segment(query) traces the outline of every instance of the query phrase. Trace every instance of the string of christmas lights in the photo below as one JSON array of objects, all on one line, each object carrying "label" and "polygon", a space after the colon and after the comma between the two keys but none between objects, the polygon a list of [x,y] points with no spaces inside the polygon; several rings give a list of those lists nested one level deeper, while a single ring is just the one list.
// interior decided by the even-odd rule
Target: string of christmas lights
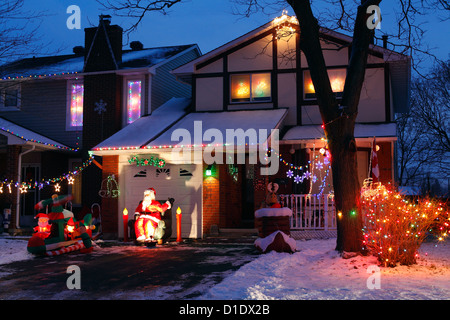
[{"label": "string of christmas lights", "polygon": [[59,149],[73,151],[77,151],[80,149],[78,148],[72,148],[54,144],[44,142],[39,140],[33,139],[28,139],[23,136],[19,135],[18,133],[14,132],[7,128],[1,127],[0,126],[0,130],[13,135],[21,139],[26,141],[33,142],[41,144],[50,146],[55,147]]},{"label": "string of christmas lights", "polygon": [[406,265],[414,264],[419,256],[418,250],[423,241],[430,235],[436,236],[438,241],[443,241],[447,236],[450,229],[450,215],[443,203],[429,198],[411,200],[406,198],[399,193],[390,188],[378,183],[369,188],[362,188],[362,211],[365,225],[363,229],[364,240],[363,244],[373,255],[377,256],[380,263],[386,266],[394,266],[399,263]]},{"label": "string of christmas lights", "polygon": [[16,80],[33,79],[37,79],[55,76],[67,75],[71,75],[79,73],[77,72],[63,72],[61,73],[52,73],[36,75],[19,76],[13,77],[7,76],[0,78],[0,81],[9,80]]},{"label": "string of christmas lights", "polygon": [[90,165],[92,164],[94,156],[90,156],[90,158],[84,162],[83,162],[81,166],[76,168],[76,170],[65,173],[61,176],[45,180],[44,178],[40,181],[26,181],[20,182],[11,180],[10,182],[6,179],[2,182],[0,182],[0,194],[5,193],[12,194],[12,186],[19,189],[21,193],[26,193],[32,189],[36,189],[40,190],[47,186],[53,185],[55,192],[60,192],[61,188],[60,182],[67,180],[68,185],[72,185],[75,181],[75,177],[79,174]]}]

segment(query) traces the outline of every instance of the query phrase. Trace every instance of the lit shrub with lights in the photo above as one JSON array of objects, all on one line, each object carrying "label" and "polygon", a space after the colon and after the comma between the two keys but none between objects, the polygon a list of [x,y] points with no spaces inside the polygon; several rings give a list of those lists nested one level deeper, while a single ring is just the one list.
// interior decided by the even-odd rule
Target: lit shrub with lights
[{"label": "lit shrub with lights", "polygon": [[403,265],[415,264],[420,246],[428,236],[435,236],[439,241],[443,241],[449,231],[450,218],[449,213],[444,204],[429,198],[410,200],[388,187],[379,184],[371,189],[363,189],[362,196],[362,209],[364,216],[364,244],[371,253],[376,256],[382,265],[394,267],[399,263]]}]

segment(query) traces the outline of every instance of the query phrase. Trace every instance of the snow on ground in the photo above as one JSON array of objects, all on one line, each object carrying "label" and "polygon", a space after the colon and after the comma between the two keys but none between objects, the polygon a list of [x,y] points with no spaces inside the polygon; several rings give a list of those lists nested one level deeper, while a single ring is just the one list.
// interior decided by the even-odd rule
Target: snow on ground
[{"label": "snow on ground", "polygon": [[[380,268],[378,274],[367,273],[369,266],[376,265],[376,258],[359,256],[348,259],[342,259],[334,249],[336,239],[323,240],[297,241],[297,252],[293,254],[272,252],[262,255],[257,259],[245,265],[233,274],[209,290],[201,299],[234,299],[238,300],[251,299],[301,300],[314,299],[349,299],[360,300],[383,299],[391,300],[398,299],[450,299],[450,243],[441,243],[436,247],[434,243],[424,243],[420,253],[422,257],[415,266],[399,266],[395,268]],[[369,277],[379,276],[380,282],[380,289],[369,289],[367,284]]]},{"label": "snow on ground", "polygon": [[[378,274],[368,273],[369,267],[377,264],[375,257],[365,257],[359,256],[348,259],[342,259],[334,249],[335,245],[335,239],[321,240],[296,240],[297,252],[293,254],[272,252],[266,254],[262,254],[233,273],[224,278],[222,282],[212,287],[202,296],[197,299],[240,300],[250,299],[263,300],[267,299],[284,300],[348,299],[357,300],[385,299],[389,300],[400,299],[416,300],[439,299],[450,300],[450,242],[424,243],[421,248],[418,264],[411,266],[399,266],[395,268],[388,268],[380,267]],[[0,236],[0,278],[6,274],[1,272],[1,265],[15,261],[29,259],[34,257],[26,251],[26,239]],[[380,289],[369,289],[367,285],[368,279],[379,276],[380,284]],[[171,289],[160,297],[169,299]],[[113,251],[125,250],[129,247],[114,247]],[[133,294],[129,293],[129,297],[133,299]]]},{"label": "snow on ground", "polygon": [[12,238],[8,236],[0,235],[0,278],[4,276],[9,273],[2,271],[1,265],[16,261],[31,259],[34,258],[32,254],[28,253],[27,249],[28,238],[16,237]]}]

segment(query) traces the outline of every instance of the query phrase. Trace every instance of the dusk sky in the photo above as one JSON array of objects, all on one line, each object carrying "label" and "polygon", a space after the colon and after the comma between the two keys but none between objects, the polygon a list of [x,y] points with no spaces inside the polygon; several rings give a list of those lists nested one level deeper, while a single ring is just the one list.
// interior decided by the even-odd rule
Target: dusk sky
[{"label": "dusk sky", "polygon": [[[138,30],[130,35],[130,41],[138,40],[142,42],[146,48],[152,47],[176,45],[197,43],[204,54],[268,22],[281,13],[270,16],[263,14],[253,15],[249,18],[243,18],[232,14],[232,2],[228,0],[190,0],[185,3],[178,4],[172,7],[168,16],[156,12],[147,14]],[[45,12],[47,16],[43,18],[39,31],[42,36],[42,43],[52,42],[49,49],[60,49],[62,54],[71,54],[73,46],[84,45],[84,28],[98,24],[98,14],[113,14],[101,9],[101,5],[93,0],[25,0],[26,9]],[[444,22],[439,20],[446,17],[445,13],[424,16],[421,26],[428,30],[422,41],[435,50],[431,51],[441,59],[445,60],[449,58],[450,46],[447,35],[450,30],[450,19]],[[395,26],[395,13],[390,7],[391,1],[383,1],[381,5],[382,21],[382,31],[391,32]],[[70,15],[66,11],[69,5],[78,5],[81,10],[81,29],[75,29],[69,30],[66,26],[66,22]],[[121,25],[125,30],[134,20],[113,16],[112,23]],[[288,14],[293,14],[293,11],[288,9]]]}]

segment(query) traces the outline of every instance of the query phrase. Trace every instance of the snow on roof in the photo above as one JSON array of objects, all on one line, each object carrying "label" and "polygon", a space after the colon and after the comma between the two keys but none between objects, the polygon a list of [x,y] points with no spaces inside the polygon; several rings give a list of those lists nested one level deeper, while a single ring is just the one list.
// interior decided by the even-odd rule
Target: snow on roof
[{"label": "snow on roof", "polygon": [[[149,143],[147,147],[167,146],[200,144],[200,141],[196,141],[197,134],[201,134],[201,144],[217,143],[219,144],[230,143],[226,140],[227,136],[227,131],[231,135],[237,133],[237,129],[242,129],[244,133],[252,133],[246,130],[255,130],[258,135],[258,139],[257,143],[264,143],[271,134],[271,129],[276,129],[287,114],[287,109],[272,109],[268,110],[250,110],[236,111],[214,112],[198,112],[189,114],[157,138]],[[177,140],[177,133],[189,133],[191,141],[183,141],[183,137]],[[211,128],[212,141],[206,140],[204,133]],[[268,134],[262,138],[259,134],[259,129],[266,129]],[[222,137],[223,141],[214,140],[218,137]],[[174,130],[179,130],[175,135]],[[243,137],[239,136],[238,140]],[[235,144],[234,140],[231,144]]]},{"label": "snow on roof", "polygon": [[28,142],[35,143],[50,148],[55,148],[74,151],[75,149],[66,146],[56,141],[41,135],[5,119],[0,116],[0,134],[4,135],[8,137],[8,144],[24,144]]},{"label": "snow on roof", "polygon": [[[357,123],[355,126],[355,130],[354,132],[355,138],[387,137],[396,137],[396,123],[365,124],[361,124]],[[321,125],[307,125],[303,126],[296,126],[288,130],[282,139],[283,141],[304,140],[316,139],[320,139],[325,136],[324,130],[322,129]]]},{"label": "snow on roof", "polygon": [[[16,61],[0,66],[0,75],[3,79],[19,77],[28,77],[32,76],[77,73],[82,73],[84,65],[84,55],[66,55],[28,58]],[[122,54],[122,61],[119,65],[119,70],[146,67],[150,67],[162,62],[167,59],[195,45],[181,45],[179,46],[162,47],[154,48],[149,48],[141,50],[125,50]]]},{"label": "snow on roof", "polygon": [[167,128],[186,114],[186,109],[190,104],[190,99],[184,98],[173,98],[158,108],[150,115],[144,116],[138,119],[131,124],[125,127],[116,133],[93,148],[94,150],[98,150],[108,148],[138,148],[157,136]]}]

